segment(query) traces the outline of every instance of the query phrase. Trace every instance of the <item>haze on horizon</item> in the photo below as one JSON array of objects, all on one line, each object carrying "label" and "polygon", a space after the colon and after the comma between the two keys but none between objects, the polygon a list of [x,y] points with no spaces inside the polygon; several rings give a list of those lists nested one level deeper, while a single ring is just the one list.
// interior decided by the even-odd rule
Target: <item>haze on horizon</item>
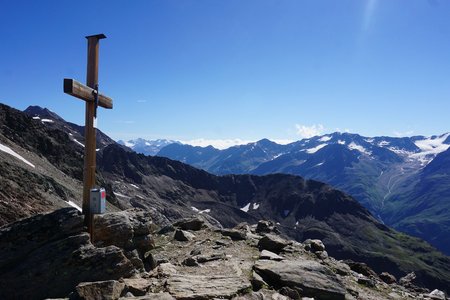
[{"label": "haze on horizon", "polygon": [[67,120],[79,124],[84,124],[84,104],[62,93],[62,80],[65,76],[84,82],[86,69],[86,43],[84,36],[102,32],[108,36],[100,45],[100,90],[114,99],[114,110],[99,112],[99,128],[113,138],[127,140],[137,138],[155,139],[160,138],[188,141],[227,143],[244,143],[267,138],[279,142],[288,142],[311,136],[339,131],[348,131],[367,136],[382,136],[439,135],[449,131],[448,122],[450,91],[450,2],[437,0],[419,1],[346,0],[284,1],[136,1],[124,3],[105,1],[49,2],[17,1],[5,0],[0,5],[0,32],[2,37],[0,73],[0,102],[22,110],[33,104],[51,109]]}]

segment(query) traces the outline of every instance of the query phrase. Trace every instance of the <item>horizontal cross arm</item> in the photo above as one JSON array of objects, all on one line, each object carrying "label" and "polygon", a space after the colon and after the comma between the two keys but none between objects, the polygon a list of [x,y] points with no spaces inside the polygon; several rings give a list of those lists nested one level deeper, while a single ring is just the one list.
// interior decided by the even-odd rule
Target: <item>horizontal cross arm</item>
[{"label": "horizontal cross arm", "polygon": [[[76,81],[72,79],[64,78],[64,93],[68,94],[83,100],[91,102],[95,101],[95,90]],[[113,100],[105,95],[99,94],[98,97],[98,105],[104,108],[111,109],[113,106]]]}]

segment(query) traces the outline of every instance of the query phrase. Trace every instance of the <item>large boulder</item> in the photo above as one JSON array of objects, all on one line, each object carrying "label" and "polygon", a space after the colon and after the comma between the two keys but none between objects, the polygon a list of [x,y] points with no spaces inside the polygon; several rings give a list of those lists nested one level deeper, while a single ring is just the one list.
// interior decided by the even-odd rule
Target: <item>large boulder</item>
[{"label": "large boulder", "polygon": [[348,260],[344,262],[346,262],[352,271],[356,272],[370,278],[370,277],[377,278],[378,278],[378,276],[367,264],[359,262],[355,262],[350,260]]},{"label": "large boulder", "polygon": [[115,280],[108,280],[110,281],[88,282],[80,283],[76,288],[79,297],[83,299],[90,300],[107,300],[105,299],[112,300],[119,299],[123,290],[125,286],[124,282],[119,282]]},{"label": "large boulder", "polygon": [[306,250],[314,252],[319,252],[325,251],[325,247],[322,241],[317,239],[309,239],[305,241],[304,240],[305,248]]},{"label": "large boulder", "polygon": [[81,234],[52,242],[46,244],[33,250],[20,262],[16,261],[0,271],[0,299],[35,299],[63,297],[68,295],[78,283],[116,279],[123,277],[130,277],[135,271],[133,264],[127,259],[121,249],[115,246],[110,246],[103,248],[97,248],[90,244],[88,233]]},{"label": "large boulder", "polygon": [[195,235],[187,231],[181,230],[176,230],[175,234],[174,235],[174,239],[178,241],[192,241],[195,237]]},{"label": "large boulder", "polygon": [[258,246],[261,251],[263,250],[267,250],[276,253],[280,253],[284,248],[293,243],[290,241],[288,241],[282,238],[277,235],[269,234],[267,234],[263,237],[262,237],[258,243]]},{"label": "large boulder", "polygon": [[397,279],[391,274],[387,272],[382,272],[379,276],[380,279],[384,282],[388,284],[392,284],[397,282]]},{"label": "large boulder", "polygon": [[436,289],[427,295],[430,299],[437,300],[446,300],[447,298],[444,292]]},{"label": "large boulder", "polygon": [[197,217],[195,218],[190,218],[182,219],[173,224],[174,227],[177,227],[183,230],[189,230],[196,231],[200,230],[206,226],[204,220],[201,219]]},{"label": "large boulder", "polygon": [[0,260],[0,299],[36,299],[66,297],[81,282],[88,282],[110,280],[117,280],[122,277],[129,277],[135,273],[135,269],[131,261],[126,257],[121,249],[115,246],[97,248],[90,242],[89,235],[83,231],[82,217],[76,209],[64,208],[49,214],[36,216],[11,224],[0,229],[0,247],[1,251]]},{"label": "large boulder", "polygon": [[256,229],[256,233],[262,234],[267,233],[273,232],[275,228],[273,222],[268,221],[264,220],[260,220],[257,225]]},{"label": "large boulder", "polygon": [[152,227],[152,223],[150,214],[138,209],[133,209],[119,212],[103,214],[95,217],[94,236],[94,244],[97,246],[108,246],[113,245],[128,250],[137,249],[142,254],[151,249],[154,248],[154,240],[150,234]]},{"label": "large boulder", "polygon": [[305,296],[326,300],[344,300],[346,291],[344,286],[332,271],[325,266],[317,262],[308,260],[282,261],[260,260],[255,263],[255,271],[270,285],[276,288],[288,287],[297,290],[302,290]]},{"label": "large boulder", "polygon": [[0,260],[0,270],[7,268],[9,264],[14,264],[19,263],[25,259],[29,253],[41,247],[50,241],[59,240],[83,232],[83,217],[76,208],[64,208],[49,214],[41,214],[4,226],[0,228],[0,247],[1,251]]},{"label": "large boulder", "polygon": [[221,231],[222,235],[225,236],[229,237],[233,240],[235,241],[242,240],[246,240],[247,238],[247,232],[242,230],[234,229],[224,229],[222,230]]},{"label": "large boulder", "polygon": [[151,283],[149,280],[142,278],[126,278],[128,279],[124,279],[125,287],[126,291],[131,292],[133,295],[138,296],[142,296],[146,294],[148,290]]},{"label": "large boulder", "polygon": [[121,248],[128,249],[133,249],[133,240],[134,232],[132,224],[130,220],[130,215],[125,211],[117,213],[108,213],[103,215],[99,215],[95,217],[94,226],[94,244],[101,247],[106,246],[114,245]]}]

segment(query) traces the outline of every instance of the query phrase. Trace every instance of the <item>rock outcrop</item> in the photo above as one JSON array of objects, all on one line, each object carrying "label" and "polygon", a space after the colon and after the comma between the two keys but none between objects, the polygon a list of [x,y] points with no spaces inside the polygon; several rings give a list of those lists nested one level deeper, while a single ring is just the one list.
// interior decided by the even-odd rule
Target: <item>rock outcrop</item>
[{"label": "rock outcrop", "polygon": [[330,300],[334,299],[339,300],[344,300],[346,292],[344,286],[333,272],[327,267],[322,265],[316,261],[308,260],[281,261],[279,262],[267,260],[260,260],[255,265],[255,270],[264,280],[272,286],[280,288],[287,287],[298,291],[305,296],[312,297],[316,297],[319,299]]},{"label": "rock outcrop", "polygon": [[83,232],[82,219],[77,210],[73,208],[67,208],[45,215],[40,215],[14,223],[10,226],[0,228],[0,246],[1,250],[0,271],[0,299],[40,299],[48,297],[61,297],[69,294],[78,283],[96,281],[118,279],[132,276],[136,271],[132,263],[125,255],[122,249],[116,246],[109,246],[101,248],[97,248],[90,242],[88,234]]}]

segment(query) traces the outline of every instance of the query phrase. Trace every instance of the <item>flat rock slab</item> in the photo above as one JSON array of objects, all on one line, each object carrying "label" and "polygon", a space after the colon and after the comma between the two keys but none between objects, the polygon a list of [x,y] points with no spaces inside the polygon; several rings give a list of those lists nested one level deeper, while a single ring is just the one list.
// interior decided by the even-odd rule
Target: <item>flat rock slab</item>
[{"label": "flat rock slab", "polygon": [[80,283],[76,288],[79,297],[83,299],[97,300],[110,299],[118,299],[120,296],[126,284],[113,280],[106,281],[90,282]]},{"label": "flat rock slab", "polygon": [[126,289],[134,295],[137,296],[142,296],[146,294],[148,290],[151,283],[150,281],[142,278],[126,278],[122,281],[124,281]]},{"label": "flat rock slab", "polygon": [[260,254],[260,259],[265,259],[279,261],[284,260],[284,258],[283,257],[276,254],[270,251],[266,250],[262,250]]},{"label": "flat rock slab", "polygon": [[292,261],[284,261],[260,260],[255,264],[255,271],[269,284],[277,288],[285,287],[296,288],[301,288],[305,296],[326,300],[344,300],[346,291],[343,285],[332,271],[328,268],[315,261],[298,260]]},{"label": "flat rock slab", "polygon": [[178,299],[198,299],[229,298],[237,294],[241,291],[246,289],[251,288],[251,283],[243,278],[226,276],[211,276],[189,275],[173,275],[167,279],[167,291],[173,296]]},{"label": "flat rock slab", "polygon": [[170,294],[166,293],[149,293],[144,296],[132,297],[122,297],[118,299],[120,300],[162,300],[176,300]]}]

